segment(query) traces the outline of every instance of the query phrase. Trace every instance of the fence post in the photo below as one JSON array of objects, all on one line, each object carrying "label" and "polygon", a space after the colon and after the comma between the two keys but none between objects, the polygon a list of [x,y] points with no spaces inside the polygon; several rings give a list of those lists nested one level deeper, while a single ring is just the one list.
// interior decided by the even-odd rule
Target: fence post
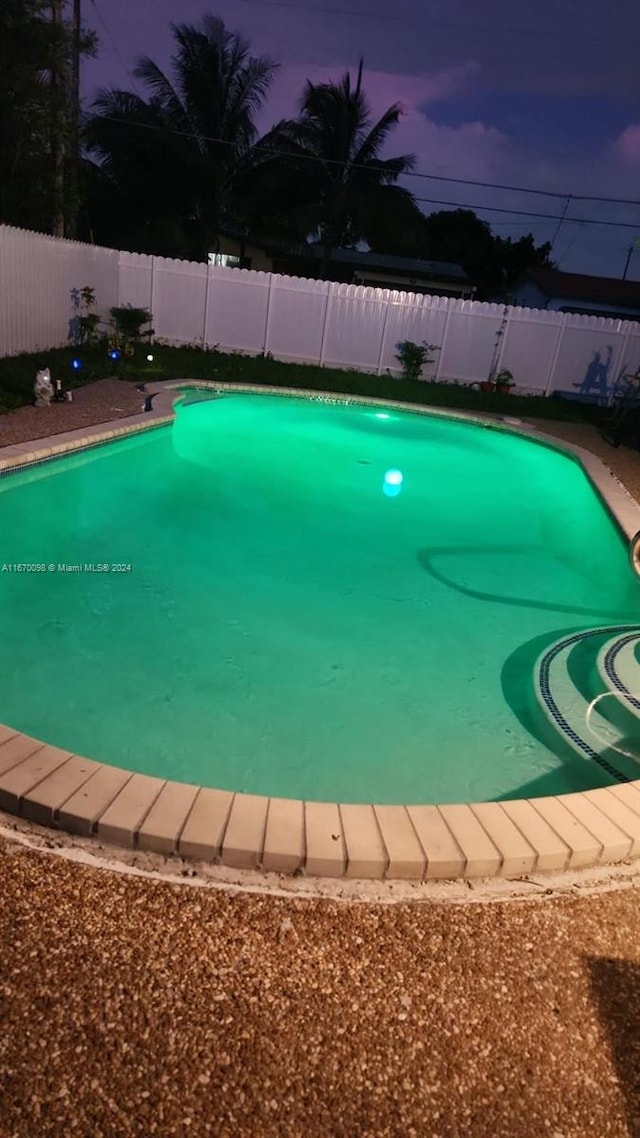
[{"label": "fence post", "polygon": [[267,296],[267,302],[265,318],[265,325],[263,339],[263,347],[262,349],[263,355],[266,355],[268,347],[269,328],[270,324],[271,303],[271,299],[273,283],[273,273],[269,273],[269,280]]},{"label": "fence post", "polygon": [[208,314],[209,288],[211,265],[207,262],[206,271],[204,306],[202,341],[202,348],[205,349],[207,345],[207,332]]},{"label": "fence post", "polygon": [[120,307],[122,303],[122,251],[118,251],[117,270],[116,295],[115,307]]},{"label": "fence post", "polygon": [[442,360],[444,355],[453,304],[456,303],[456,298],[446,297],[446,306],[445,321],[442,336],[442,342],[439,348],[440,353],[437,359],[436,368],[434,374],[434,380],[439,381],[442,369]]},{"label": "fence post", "polygon": [[322,330],[321,337],[321,341],[319,353],[319,365],[324,367],[324,359],[325,337],[329,311],[332,294],[333,282],[327,282],[327,297],[325,307]]},{"label": "fence post", "polygon": [[385,340],[386,331],[391,303],[392,292],[388,289],[387,305],[386,305],[383,319],[380,344],[376,372],[377,376],[381,374],[383,354],[384,354]]},{"label": "fence post", "polygon": [[627,327],[625,331],[620,333],[621,337],[621,341],[616,360],[616,368],[615,377],[612,384],[609,389],[608,402],[611,402],[615,392],[627,371],[626,355],[628,348],[630,337],[630,331],[629,324],[626,320]]},{"label": "fence post", "polygon": [[568,314],[563,312],[563,318],[559,328],[557,340],[553,350],[552,357],[550,362],[547,380],[543,396],[548,397],[550,394],[559,355],[561,345],[564,334]]},{"label": "fence post", "polygon": [[151,268],[150,291],[150,310],[154,320],[154,325],[157,325],[157,321],[155,312],[156,286],[156,264],[155,266],[156,259],[155,255],[151,255]]}]

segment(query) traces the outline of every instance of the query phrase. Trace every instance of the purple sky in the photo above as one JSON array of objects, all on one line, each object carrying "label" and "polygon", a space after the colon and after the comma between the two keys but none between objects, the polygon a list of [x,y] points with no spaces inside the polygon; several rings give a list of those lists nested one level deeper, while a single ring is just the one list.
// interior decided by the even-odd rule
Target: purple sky
[{"label": "purple sky", "polygon": [[[197,23],[204,11],[212,12],[249,40],[255,54],[267,55],[281,64],[260,124],[264,130],[280,117],[294,115],[305,79],[338,78],[364,56],[366,92],[377,115],[397,100],[405,111],[388,153],[416,153],[416,170],[443,178],[467,179],[552,191],[558,198],[476,187],[440,180],[413,177],[405,183],[421,199],[424,212],[447,207],[438,202],[474,207],[499,235],[517,237],[531,230],[538,241],[554,240],[553,256],[562,270],[621,276],[628,248],[640,231],[640,9],[638,0],[513,0],[397,0],[386,5],[380,0],[266,0],[85,0],[83,21],[97,31],[100,41],[99,57],[84,64],[83,87],[87,99],[98,86],[134,88],[128,69],[145,53],[169,71],[172,51],[171,22]],[[634,205],[572,200],[566,216],[629,223],[629,229],[565,221],[558,230],[558,221],[480,210],[482,206],[560,216],[568,194],[632,199]],[[632,256],[628,278],[640,280],[640,249]]]}]

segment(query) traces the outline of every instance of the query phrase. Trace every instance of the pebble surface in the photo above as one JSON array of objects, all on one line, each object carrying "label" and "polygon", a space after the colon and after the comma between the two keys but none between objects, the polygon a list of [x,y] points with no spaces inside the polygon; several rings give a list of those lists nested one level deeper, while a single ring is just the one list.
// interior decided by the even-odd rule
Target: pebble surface
[{"label": "pebble surface", "polygon": [[246,894],[130,876],[58,858],[9,840],[0,840],[0,1020],[0,1132],[1,1138],[199,1136],[247,1138],[633,1138],[640,1133],[640,890],[636,885],[602,894],[473,904],[421,902],[386,905]]},{"label": "pebble surface", "polygon": [[141,411],[144,396],[131,383],[114,379],[104,379],[73,390],[73,403],[53,403],[47,407],[23,406],[0,416],[0,447],[18,444],[85,427],[108,422],[132,415]]}]

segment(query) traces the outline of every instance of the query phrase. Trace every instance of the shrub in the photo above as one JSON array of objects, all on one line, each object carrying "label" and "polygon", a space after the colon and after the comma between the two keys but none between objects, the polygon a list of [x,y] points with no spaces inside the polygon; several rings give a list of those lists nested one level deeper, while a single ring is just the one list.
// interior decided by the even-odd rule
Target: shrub
[{"label": "shrub", "polygon": [[135,346],[143,340],[149,340],[155,330],[151,327],[152,315],[148,309],[135,307],[131,305],[110,308],[112,328],[108,336],[108,344],[111,349],[118,349],[128,356],[133,355]]},{"label": "shrub", "polygon": [[417,343],[407,340],[399,342],[396,346],[398,350],[396,356],[402,367],[402,378],[408,380],[418,380],[424,367],[433,362],[433,358],[429,356],[430,352],[439,350],[439,346],[425,342]]}]

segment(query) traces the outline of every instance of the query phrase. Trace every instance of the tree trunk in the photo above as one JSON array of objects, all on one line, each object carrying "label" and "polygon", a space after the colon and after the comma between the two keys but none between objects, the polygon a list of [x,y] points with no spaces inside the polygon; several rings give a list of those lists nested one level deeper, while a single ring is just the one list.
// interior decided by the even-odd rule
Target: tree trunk
[{"label": "tree trunk", "polygon": [[51,73],[51,120],[52,194],[51,223],[53,236],[63,237],[65,229],[64,216],[65,176],[65,141],[62,117],[62,109],[64,105],[65,73],[62,45],[63,11],[64,0],[50,0],[52,25],[54,29],[55,42]]},{"label": "tree trunk", "polygon": [[77,237],[78,227],[80,155],[80,43],[81,25],[80,0],[73,0],[71,31],[71,64],[69,70],[69,142],[67,166],[67,183],[65,189],[64,211],[65,215],[65,236],[72,238]]}]

